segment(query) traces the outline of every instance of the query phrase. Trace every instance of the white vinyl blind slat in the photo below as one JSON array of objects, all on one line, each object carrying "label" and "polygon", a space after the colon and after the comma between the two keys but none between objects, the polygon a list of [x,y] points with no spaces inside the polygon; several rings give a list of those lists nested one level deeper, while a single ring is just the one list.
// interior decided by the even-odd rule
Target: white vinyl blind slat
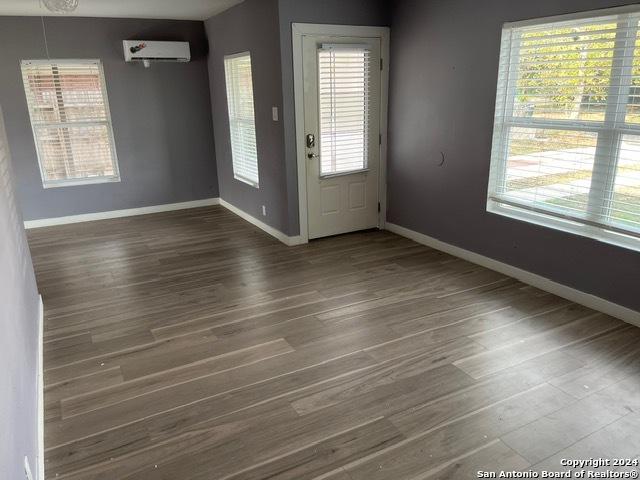
[{"label": "white vinyl blind slat", "polygon": [[46,61],[27,60],[20,62],[26,97],[44,186],[49,187],[83,183],[119,180],[119,175],[102,66],[99,61],[55,60]]},{"label": "white vinyl blind slat", "polygon": [[352,45],[323,45],[318,51],[318,78],[320,126],[320,175],[329,175],[367,169],[369,118],[370,51],[366,46]]},{"label": "white vinyl blind slat", "polygon": [[579,19],[525,26],[507,25],[503,31],[500,59],[488,203],[533,212],[633,238],[640,238],[640,11]]},{"label": "white vinyl blind slat", "polygon": [[225,72],[231,144],[233,169],[235,178],[256,187],[259,187],[259,178],[256,141],[254,106],[251,61],[250,53],[225,57]]}]

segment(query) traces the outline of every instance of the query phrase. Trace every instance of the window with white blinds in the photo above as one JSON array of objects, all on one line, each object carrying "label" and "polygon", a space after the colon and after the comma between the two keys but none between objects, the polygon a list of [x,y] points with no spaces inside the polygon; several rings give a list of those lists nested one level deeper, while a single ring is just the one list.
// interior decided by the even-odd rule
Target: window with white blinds
[{"label": "window with white blinds", "polygon": [[368,147],[369,111],[370,52],[366,47],[350,45],[324,45],[318,51],[320,130],[320,175],[331,175],[367,169]]},{"label": "window with white blinds", "polygon": [[118,181],[119,175],[104,77],[101,62],[97,60],[23,60],[21,66],[24,86],[44,188],[52,187]]},{"label": "window with white blinds", "polygon": [[506,25],[502,37],[489,191],[489,210],[611,242],[640,248],[640,14],[627,8],[581,15],[572,19],[563,18]]},{"label": "window with white blinds", "polygon": [[225,73],[232,156],[234,177],[257,188],[259,184],[259,179],[255,123],[253,90],[251,60],[249,52],[225,57]]}]

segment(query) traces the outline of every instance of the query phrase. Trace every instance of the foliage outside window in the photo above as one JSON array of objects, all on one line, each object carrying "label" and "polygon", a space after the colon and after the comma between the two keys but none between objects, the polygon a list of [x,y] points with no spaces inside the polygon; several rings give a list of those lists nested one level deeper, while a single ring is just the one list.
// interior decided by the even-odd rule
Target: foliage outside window
[{"label": "foliage outside window", "polygon": [[503,31],[496,108],[488,207],[491,211],[638,248],[640,235],[640,57],[639,14],[625,9],[606,14],[580,15],[579,19],[541,21],[506,25]]}]

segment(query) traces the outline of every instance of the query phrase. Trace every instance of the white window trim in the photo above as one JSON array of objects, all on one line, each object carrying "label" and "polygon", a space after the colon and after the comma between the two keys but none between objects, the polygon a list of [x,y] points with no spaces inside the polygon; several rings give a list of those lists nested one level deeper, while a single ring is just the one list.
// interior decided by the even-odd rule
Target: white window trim
[{"label": "white window trim", "polygon": [[487,207],[487,212],[505,217],[556,230],[585,237],[612,245],[636,251],[640,251],[640,243],[637,238],[619,233],[568,220],[538,212],[530,211],[489,200]]},{"label": "white window trim", "polygon": [[[252,84],[252,95],[254,106],[254,134],[256,138],[256,166],[258,181],[256,182],[236,173],[233,157],[233,147],[230,143],[232,159],[232,168],[234,179],[250,186],[256,189],[259,189],[260,178],[259,158],[257,144],[257,127],[255,117],[255,91],[253,81],[253,59],[250,50],[236,53],[223,56],[223,64],[226,64],[226,60],[248,56],[251,64]],[[230,142],[231,140],[231,122],[229,106],[227,100],[227,118],[229,122],[229,126]],[[226,80],[226,66],[225,69],[225,94],[228,96]]]},{"label": "white window trim", "polygon": [[640,7],[636,4],[609,8],[591,10],[551,16],[530,19],[504,23],[502,28],[516,28],[542,25],[565,21],[588,19],[596,17],[605,17],[609,15],[622,15],[628,13],[636,13],[640,11]]},{"label": "white window trim", "polygon": [[[322,120],[320,120],[319,128],[320,132],[318,136],[318,144],[320,152],[320,178],[325,179],[354,174],[367,172],[370,170],[368,166],[368,156],[369,132],[365,125],[365,134],[363,142],[363,166],[360,168],[353,168],[349,170],[337,171],[324,173],[322,170],[323,147],[322,142]],[[329,43],[322,44],[316,53],[316,61],[318,65],[319,87],[320,91],[321,73],[320,58],[321,52],[347,50],[352,50],[356,49],[365,52],[365,64],[367,69],[378,68],[370,64],[371,47],[366,44],[350,44]],[[370,110],[370,96],[368,80],[365,75],[365,93],[363,93],[364,121],[366,126],[369,120]],[[322,102],[320,93],[317,101]]]},{"label": "white window trim", "polygon": [[[104,99],[107,122],[89,122],[96,123],[105,124],[108,132],[114,171],[114,175],[101,177],[93,177],[84,179],[54,180],[45,181],[45,172],[42,162],[42,156],[39,143],[37,139],[36,128],[30,118],[30,122],[35,146],[42,183],[44,189],[76,186],[107,183],[115,183],[121,181],[119,166],[112,125],[112,122],[103,65],[100,59],[30,59],[21,61],[21,65],[26,63],[33,64],[69,63],[80,64],[93,64],[97,65],[99,71],[102,95]],[[26,96],[26,86],[23,87]],[[75,125],[81,125],[80,121]]]},{"label": "white window trim", "polygon": [[[604,128],[588,122],[569,120],[541,120],[534,118],[503,115],[506,120],[500,124],[495,124],[492,144],[491,169],[488,188],[487,212],[545,227],[589,238],[620,247],[640,252],[640,237],[610,230],[602,226],[595,226],[537,211],[532,211],[522,207],[505,204],[491,197],[501,179],[505,176],[506,161],[497,162],[495,148],[496,140],[503,148],[509,143],[504,141],[505,127],[546,128],[553,128],[600,133]],[[503,36],[507,29],[537,26],[562,22],[628,14],[637,14],[640,10],[639,5],[626,6],[595,10],[514,22],[506,22],[503,26]],[[625,127],[616,126],[618,137],[627,134],[640,135],[640,126],[626,124]],[[504,99],[505,105],[499,107],[505,112],[513,95],[509,90],[516,89],[512,78],[508,78],[507,94]],[[512,49],[509,52],[512,57],[516,50]]]}]

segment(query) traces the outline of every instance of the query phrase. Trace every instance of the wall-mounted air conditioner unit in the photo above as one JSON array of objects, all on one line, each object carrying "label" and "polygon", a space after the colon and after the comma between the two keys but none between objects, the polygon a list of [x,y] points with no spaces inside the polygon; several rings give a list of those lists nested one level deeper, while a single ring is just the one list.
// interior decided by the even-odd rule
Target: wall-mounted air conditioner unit
[{"label": "wall-mounted air conditioner unit", "polygon": [[156,62],[160,61],[167,62],[187,62],[191,60],[189,42],[150,41],[140,40],[124,40],[123,44],[125,60],[127,62],[142,61],[147,68],[151,62]]}]

